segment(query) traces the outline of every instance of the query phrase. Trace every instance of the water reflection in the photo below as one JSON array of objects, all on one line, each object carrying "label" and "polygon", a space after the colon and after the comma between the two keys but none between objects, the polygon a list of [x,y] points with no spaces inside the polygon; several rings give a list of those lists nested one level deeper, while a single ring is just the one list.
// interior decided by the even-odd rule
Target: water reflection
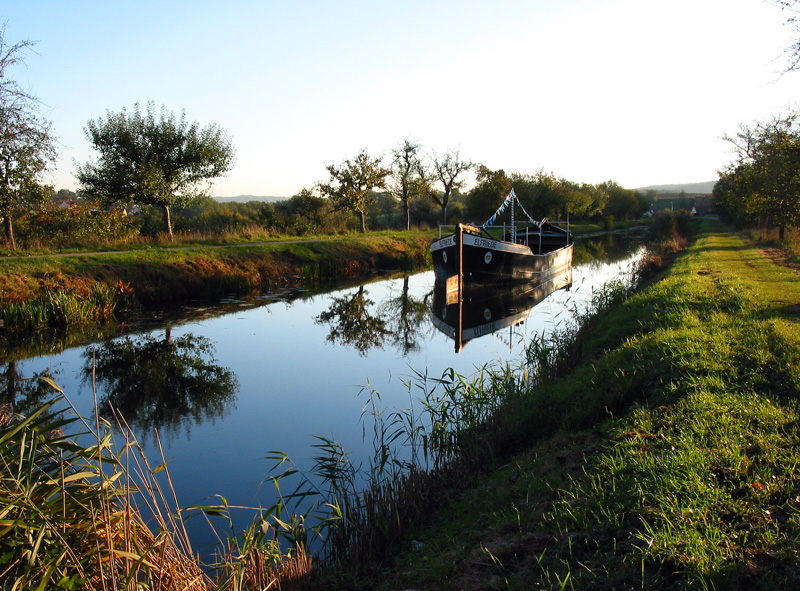
[{"label": "water reflection", "polygon": [[[512,329],[528,317],[533,307],[542,301],[550,294],[560,289],[568,289],[572,284],[572,267],[568,266],[549,279],[539,283],[523,283],[499,288],[489,285],[472,285],[466,283],[460,293],[457,287],[451,290],[442,282],[436,282],[431,312],[432,322],[439,330],[454,340],[455,352],[460,352],[469,341],[508,328]],[[513,338],[513,331],[509,336]]]},{"label": "water reflection", "polygon": [[41,378],[48,378],[52,380],[53,375],[50,370],[38,371],[27,377],[23,375],[19,367],[19,360],[7,360],[0,368],[0,407],[7,406],[8,412],[23,415],[28,415],[38,407],[51,399],[56,390]]},{"label": "water reflection", "polygon": [[368,292],[362,284],[355,293],[338,297],[332,297],[329,309],[319,314],[314,321],[318,324],[326,324],[330,326],[327,341],[355,348],[361,356],[365,356],[368,350],[375,347],[382,347],[384,342],[391,332],[387,327],[387,321],[381,316],[370,312],[370,308],[375,302],[367,298]]},{"label": "water reflection", "polygon": [[637,245],[641,243],[641,238],[646,228],[633,228],[626,231],[615,233],[605,233],[600,236],[576,237],[573,253],[573,266],[590,263],[594,264],[619,262],[626,259],[630,256],[632,245]]},{"label": "water reflection", "polygon": [[100,397],[99,410],[101,415],[110,416],[112,408],[119,412],[137,432],[147,433],[155,428],[176,433],[183,424],[188,432],[190,423],[199,424],[206,420],[219,419],[229,414],[234,404],[239,381],[231,370],[216,363],[214,348],[210,339],[189,332],[173,339],[171,327],[166,327],[163,338],[145,335],[112,340],[85,350],[83,373],[87,379],[94,375]]},{"label": "water reflection", "polygon": [[411,295],[409,288],[409,276],[404,276],[401,293],[395,297],[391,297],[384,301],[379,308],[381,315],[387,319],[387,326],[390,331],[392,344],[396,347],[405,355],[414,351],[418,351],[423,346],[421,342],[425,331],[428,308],[427,296],[420,298],[416,298]]},{"label": "water reflection", "polygon": [[363,357],[372,348],[384,348],[387,344],[397,349],[404,355],[420,350],[427,325],[429,292],[422,297],[414,297],[409,290],[409,276],[405,276],[399,293],[390,295],[378,304],[367,297],[369,292],[362,284],[355,293],[339,297],[333,296],[329,308],[315,317],[315,322],[320,325],[329,324],[329,332],[326,338],[328,342],[353,347]]}]

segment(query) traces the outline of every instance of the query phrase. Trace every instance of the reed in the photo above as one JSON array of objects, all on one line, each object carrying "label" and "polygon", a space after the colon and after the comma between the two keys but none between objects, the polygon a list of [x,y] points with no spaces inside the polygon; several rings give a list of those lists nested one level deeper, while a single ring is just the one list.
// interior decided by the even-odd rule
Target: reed
[{"label": "reed", "polygon": [[[311,579],[311,560],[301,543],[287,553],[270,533],[285,527],[280,505],[260,513],[247,531],[223,537],[220,544],[219,558],[210,572],[195,554],[183,524],[185,513],[175,498],[163,452],[158,466],[152,466],[137,440],[120,416],[115,431],[121,440],[120,452],[111,434],[111,425],[96,416],[93,420],[75,415],[65,396],[50,378],[39,378],[59,394],[26,416],[14,415],[8,407],[0,408],[0,579],[8,589],[104,589],[231,591],[274,588],[303,589]],[[202,510],[226,516],[231,508],[224,505]]]},{"label": "reed", "polygon": [[346,280],[390,269],[408,269],[425,265],[429,240],[422,232],[398,237],[375,235],[328,240],[262,244],[234,244],[219,248],[208,246],[195,246],[183,248],[157,247],[132,251],[52,258],[13,258],[4,261],[4,273],[0,275],[0,320],[6,329],[26,331],[67,323],[73,325],[107,319],[112,311],[119,312],[122,307],[161,304],[196,298],[210,300],[234,293],[243,294],[286,287],[314,288],[329,280]]},{"label": "reed", "polygon": [[43,328],[53,329],[103,323],[112,320],[124,301],[123,294],[118,290],[104,283],[94,283],[86,294],[47,288],[36,298],[0,305],[0,316],[4,326],[22,333],[29,332]]},{"label": "reed", "polygon": [[[434,379],[419,371],[408,382],[410,408],[387,414],[380,406],[380,393],[368,387],[363,390],[369,398],[363,415],[364,433],[372,436],[374,452],[365,465],[354,465],[346,451],[331,439],[319,437],[311,475],[302,473],[284,453],[271,453],[275,466],[270,480],[280,495],[277,504],[265,510],[230,507],[222,497],[219,505],[190,508],[231,526],[231,510],[251,510],[256,515],[246,532],[220,531],[220,552],[213,566],[217,579],[204,573],[181,524],[184,514],[170,492],[166,462],[151,468],[134,437],[124,425],[123,455],[112,454],[108,436],[100,436],[100,422],[94,428],[96,444],[84,449],[73,439],[67,447],[93,469],[64,483],[53,495],[63,497],[73,495],[67,484],[74,482],[101,496],[100,511],[83,533],[88,541],[82,546],[97,549],[80,560],[63,550],[63,542],[54,543],[56,561],[43,561],[48,584],[61,585],[48,572],[71,577],[64,586],[110,581],[106,588],[144,587],[169,589],[183,581],[198,589],[240,589],[301,586],[311,584],[311,562],[305,549],[321,541],[324,550],[322,566],[338,566],[338,571],[324,570],[324,576],[348,580],[365,575],[371,564],[385,562],[443,499],[442,492],[476,479],[486,467],[504,459],[522,437],[540,438],[564,425],[549,419],[551,410],[570,409],[563,414],[579,425],[595,423],[616,401],[599,396],[577,414],[573,397],[550,394],[546,399],[531,391],[532,385],[550,383],[568,369],[580,343],[581,329],[630,296],[640,275],[633,272],[628,283],[615,284],[598,293],[590,308],[574,312],[574,323],[550,339],[535,345],[518,365],[486,365],[470,378],[449,370]],[[551,567],[548,580],[563,587],[576,575]],[[145,526],[136,503],[142,503],[154,518],[152,527]],[[487,547],[486,554],[495,564],[503,561],[501,555]],[[69,523],[73,516],[64,512],[59,523]],[[288,493],[281,492],[289,482],[295,483]],[[730,305],[736,305],[734,292],[730,294]],[[166,488],[157,475],[168,478]]]},{"label": "reed", "polygon": [[701,236],[663,277],[625,299],[620,307],[601,314],[581,342],[582,360],[564,378],[541,383],[527,403],[531,409],[519,422],[532,425],[510,460],[496,462],[492,473],[479,477],[438,513],[435,525],[414,531],[418,546],[398,553],[382,588],[485,588],[664,589],[796,589],[798,579],[797,465],[800,340],[797,330],[798,283],[791,271],[771,264],[758,249],[748,247],[732,234],[717,227]]},{"label": "reed", "polygon": [[[0,453],[3,475],[0,493],[2,500],[0,577],[14,589],[124,589],[139,586],[155,589],[209,589],[207,579],[196,562],[180,543],[180,530],[162,530],[154,534],[144,522],[133,500],[135,494],[145,488],[130,482],[129,457],[115,455],[108,424],[97,419],[93,429],[87,420],[73,415],[63,408],[64,397],[57,397],[25,417],[5,415],[5,424],[0,432]],[[52,381],[47,380],[52,389],[59,389]],[[129,441],[126,449],[136,443]]]}]

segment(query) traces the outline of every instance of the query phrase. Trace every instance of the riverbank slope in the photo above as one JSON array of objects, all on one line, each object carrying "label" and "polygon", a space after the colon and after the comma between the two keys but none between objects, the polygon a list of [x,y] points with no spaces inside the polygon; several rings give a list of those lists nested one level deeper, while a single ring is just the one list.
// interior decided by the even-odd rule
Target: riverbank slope
[{"label": "riverbank slope", "polygon": [[0,263],[0,330],[30,330],[98,323],[109,319],[124,308],[207,299],[293,287],[307,287],[364,275],[377,270],[400,269],[407,270],[426,265],[431,233],[410,232],[404,234],[339,237],[335,239],[278,242],[252,245],[157,247],[138,250],[5,258]]},{"label": "riverbank slope", "polygon": [[637,588],[794,589],[800,584],[800,444],[800,273],[777,263],[718,223],[706,220],[697,239],[657,281],[593,323],[581,344],[580,361],[567,376],[541,385],[522,421],[527,439],[513,457],[462,490],[453,491],[444,506],[419,525],[395,560],[370,576],[360,572],[362,588],[397,589],[586,589]]}]

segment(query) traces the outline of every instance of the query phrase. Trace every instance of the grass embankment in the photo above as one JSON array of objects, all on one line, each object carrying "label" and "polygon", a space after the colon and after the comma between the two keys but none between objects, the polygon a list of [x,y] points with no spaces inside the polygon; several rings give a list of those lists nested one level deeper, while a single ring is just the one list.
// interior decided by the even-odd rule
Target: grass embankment
[{"label": "grass embankment", "polygon": [[581,341],[580,361],[566,377],[541,384],[525,407],[507,415],[507,432],[515,434],[522,451],[465,490],[460,490],[418,530],[390,568],[364,585],[384,589],[624,589],[633,588],[796,589],[800,583],[800,407],[800,274],[773,261],[713,221],[705,223],[704,231],[662,279],[592,322]]},{"label": "grass embankment", "polygon": [[134,251],[10,258],[0,261],[0,320],[7,330],[29,330],[50,327],[77,326],[108,320],[125,307],[187,301],[289,287],[308,287],[332,280],[342,280],[378,270],[393,269],[409,269],[425,264],[430,233],[415,232],[392,236],[378,235],[251,245],[177,247],[163,247]]}]

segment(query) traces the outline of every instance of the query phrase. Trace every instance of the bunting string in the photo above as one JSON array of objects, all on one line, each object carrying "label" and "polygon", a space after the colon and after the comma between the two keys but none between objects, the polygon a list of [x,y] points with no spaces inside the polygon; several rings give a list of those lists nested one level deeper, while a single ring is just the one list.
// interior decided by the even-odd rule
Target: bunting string
[{"label": "bunting string", "polygon": [[512,200],[515,200],[529,221],[534,224],[539,224],[528,213],[524,208],[519,200],[516,196],[513,187],[509,194],[498,209],[481,227],[484,228],[495,223],[497,216],[504,212],[507,207],[511,204]]}]

